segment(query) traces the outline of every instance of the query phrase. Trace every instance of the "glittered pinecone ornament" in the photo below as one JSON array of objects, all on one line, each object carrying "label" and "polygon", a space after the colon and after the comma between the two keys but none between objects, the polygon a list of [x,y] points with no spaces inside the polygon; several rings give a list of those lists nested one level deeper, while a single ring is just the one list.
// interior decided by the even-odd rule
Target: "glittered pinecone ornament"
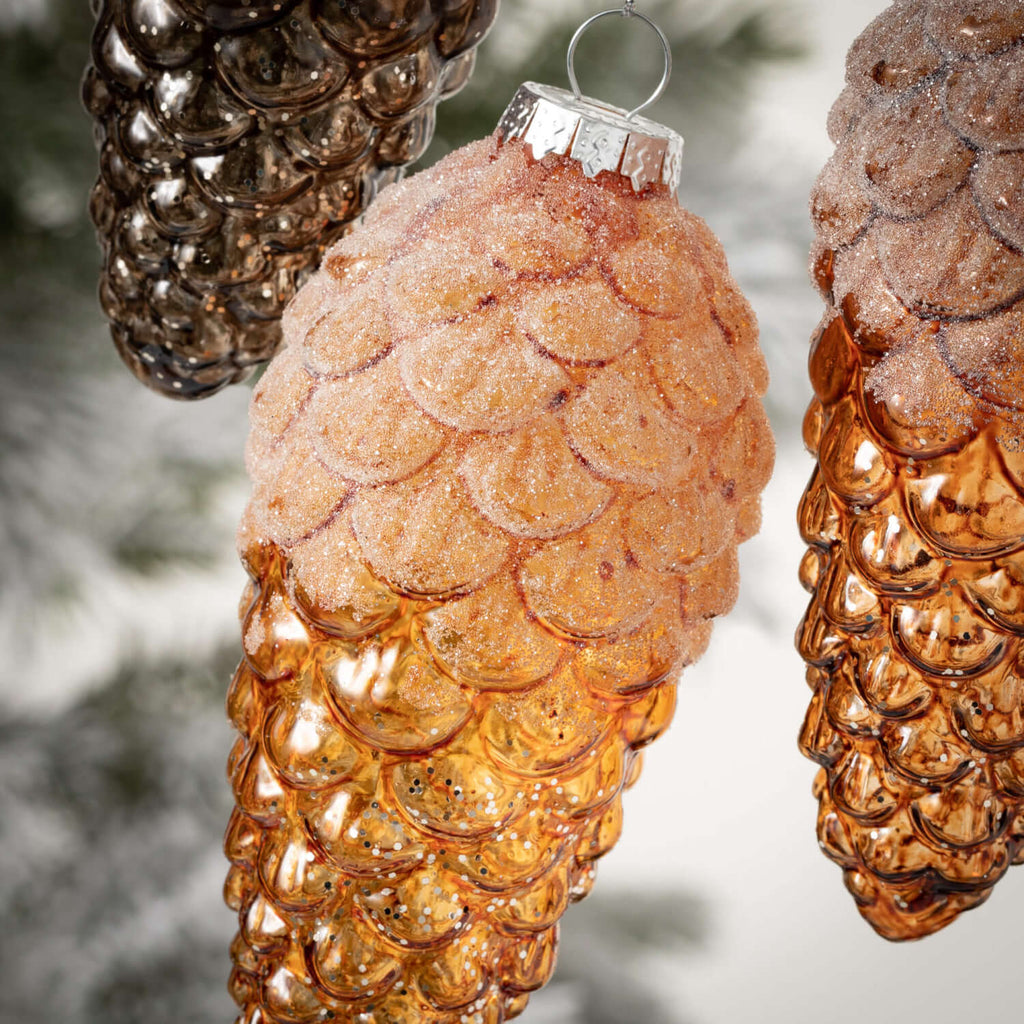
[{"label": "glittered pinecone ornament", "polygon": [[432,135],[436,102],[460,89],[471,72],[475,48],[496,14],[497,0],[377,0],[354,3],[319,0],[101,0],[93,42],[93,60],[82,91],[95,121],[100,152],[100,173],[90,207],[106,257],[99,291],[117,348],[134,373],[152,388],[175,397],[200,398],[244,377],[253,366],[270,358],[280,342],[280,313],[332,244],[386,182],[423,152]]},{"label": "glittered pinecone ornament", "polygon": [[361,226],[332,248],[285,314],[285,345],[253,394],[248,462],[254,488],[238,540],[253,582],[242,604],[245,657],[232,684],[228,710],[240,734],[229,767],[238,804],[225,840],[231,865],[225,896],[240,918],[231,986],[244,1022],[337,1020],[373,1024],[494,1024],[518,1015],[553,969],[559,917],[594,884],[594,863],[620,835],[622,792],[640,772],[640,749],[670,724],[678,673],[706,648],[713,617],[730,609],[737,592],[737,544],[759,528],[759,494],[770,473],[774,446],[759,398],[767,383],[753,314],[730,276],[719,244],[704,223],[673,198],[681,140],[666,128],[532,84],[521,89],[495,136],[455,152],[432,169],[383,191]]},{"label": "glittered pinecone ornament", "polygon": [[926,936],[984,900],[1008,867],[1024,856],[1024,298],[1024,7],[1012,0],[917,0],[895,3],[855,42],[848,59],[847,86],[831,113],[830,130],[837,147],[815,188],[812,207],[818,237],[812,265],[829,309],[812,345],[810,369],[816,395],[806,419],[806,441],[819,460],[799,513],[808,551],[800,575],[813,597],[798,638],[813,696],[801,739],[804,752],[818,763],[819,841],[826,854],[840,865],[861,913],[882,936],[897,940]]}]

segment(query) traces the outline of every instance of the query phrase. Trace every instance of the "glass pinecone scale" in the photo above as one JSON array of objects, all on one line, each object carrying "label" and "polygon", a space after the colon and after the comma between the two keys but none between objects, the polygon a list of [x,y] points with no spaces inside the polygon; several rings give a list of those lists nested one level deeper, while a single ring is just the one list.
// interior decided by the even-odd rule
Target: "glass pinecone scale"
[{"label": "glass pinecone scale", "polygon": [[623,792],[640,773],[640,750],[670,724],[677,676],[708,644],[712,618],[732,607],[738,588],[736,546],[759,527],[759,494],[770,474],[774,447],[759,397],[768,383],[753,314],[731,279],[720,247],[703,222],[681,209],[665,184],[635,192],[628,177],[605,171],[590,179],[576,160],[497,136],[461,149],[430,170],[385,190],[357,229],[337,244],[285,313],[285,345],[253,393],[248,461],[254,487],[238,540],[253,582],[242,605],[245,657],[232,686],[228,709],[240,734],[229,766],[238,804],[225,843],[232,864],[225,892],[240,918],[231,987],[245,1023],[319,1021],[497,1024],[518,1015],[553,970],[559,918],[594,885],[594,863],[620,835]]},{"label": "glass pinecone scale", "polygon": [[818,837],[825,853],[838,863],[864,917],[885,937],[897,940],[926,936],[984,900],[1009,866],[1024,859],[1024,407],[1020,385],[1024,318],[1024,161],[1020,96],[1024,75],[1024,11],[1014,2],[903,2],[894,3],[855,43],[848,60],[847,86],[829,120],[837,151],[818,180],[812,206],[818,236],[812,265],[829,308],[812,346],[810,368],[816,396],[806,419],[805,441],[820,461],[800,509],[800,524],[809,547],[800,576],[813,598],[798,637],[813,695],[800,744],[820,764]]},{"label": "glass pinecone scale", "polygon": [[117,348],[134,373],[155,390],[180,398],[202,398],[243,377],[273,355],[280,341],[280,313],[330,245],[363,210],[381,186],[397,179],[403,167],[420,156],[433,134],[435,104],[467,82],[476,47],[497,12],[497,0],[407,0],[353,4],[318,0],[199,2],[192,0],[102,0],[93,41],[93,61],[83,85],[84,102],[96,121],[101,171],[90,206],[106,258],[99,292]]}]

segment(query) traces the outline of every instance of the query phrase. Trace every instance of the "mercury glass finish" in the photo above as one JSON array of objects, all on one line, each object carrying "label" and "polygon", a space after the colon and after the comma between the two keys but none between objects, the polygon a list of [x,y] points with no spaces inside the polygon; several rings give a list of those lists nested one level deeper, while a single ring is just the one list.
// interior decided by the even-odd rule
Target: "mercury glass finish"
[{"label": "mercury glass finish", "polygon": [[817,237],[812,267],[829,308],[813,342],[809,366],[816,396],[807,415],[805,438],[818,463],[800,510],[800,527],[809,546],[800,575],[813,597],[798,637],[813,695],[800,744],[822,766],[816,784],[820,847],[838,864],[863,916],[887,939],[902,940],[927,936],[986,899],[1009,866],[1024,859],[1024,408],[1021,385],[1024,362],[1024,119],[1020,100],[1024,73],[1024,9],[1014,1],[900,0],[871,25],[849,51],[846,88],[831,112],[830,129],[837,148],[813,192]]},{"label": "mercury glass finish", "polygon": [[493,1024],[516,1017],[553,970],[559,917],[594,884],[596,861],[620,835],[623,792],[640,773],[640,749],[669,726],[679,673],[707,647],[713,618],[730,610],[738,592],[737,545],[760,527],[760,493],[771,472],[774,446],[760,398],[768,382],[753,313],[734,285],[718,241],[659,184],[635,193],[628,178],[606,172],[589,179],[576,161],[552,154],[536,162],[523,142],[492,137],[456,152],[432,169],[384,191],[361,227],[337,244],[285,314],[285,345],[254,392],[248,456],[254,488],[238,541],[252,580],[242,602],[244,653],[228,705],[240,735],[229,765],[238,804],[227,835],[227,902],[240,913],[232,987],[244,1024],[332,1019],[363,1024]]},{"label": "mercury glass finish", "polygon": [[466,84],[476,47],[496,15],[497,0],[378,0],[356,4],[331,0],[223,0],[104,0],[98,6],[92,58],[82,89],[86,106],[95,119],[101,170],[90,209],[105,254],[100,296],[117,348],[134,373],[153,389],[178,398],[201,398],[245,377],[254,366],[271,358],[280,341],[280,312],[351,221],[360,215],[381,186],[396,179],[405,165],[419,157],[432,137],[436,103]]}]

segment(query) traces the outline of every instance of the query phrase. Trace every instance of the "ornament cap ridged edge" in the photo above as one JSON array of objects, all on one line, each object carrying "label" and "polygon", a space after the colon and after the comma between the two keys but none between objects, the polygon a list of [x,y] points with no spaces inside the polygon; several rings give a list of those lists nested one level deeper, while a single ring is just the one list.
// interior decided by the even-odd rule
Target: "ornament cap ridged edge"
[{"label": "ornament cap ridged edge", "polygon": [[519,138],[531,146],[535,160],[553,152],[577,160],[588,177],[595,177],[603,171],[618,173],[630,179],[634,190],[639,191],[651,184],[665,184],[674,196],[680,184],[684,142],[682,137],[670,128],[640,116],[628,118],[625,110],[585,98],[578,99],[569,91],[528,81],[520,86],[499,122],[497,130],[503,140]]}]

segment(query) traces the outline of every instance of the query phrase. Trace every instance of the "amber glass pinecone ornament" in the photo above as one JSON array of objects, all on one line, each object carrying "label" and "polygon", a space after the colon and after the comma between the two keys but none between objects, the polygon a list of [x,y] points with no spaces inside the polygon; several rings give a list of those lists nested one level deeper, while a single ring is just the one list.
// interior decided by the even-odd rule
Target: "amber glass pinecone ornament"
[{"label": "amber glass pinecone ornament", "polygon": [[497,0],[225,0],[99,0],[91,66],[83,86],[86,105],[95,118],[101,166],[90,207],[106,257],[99,291],[117,348],[139,379],[162,393],[185,398],[202,397],[244,377],[253,365],[269,359],[280,342],[280,312],[319,262],[323,252],[364,209],[380,185],[396,180],[403,166],[421,155],[432,135],[436,102],[458,90],[470,75],[475,48],[496,14]]},{"label": "amber glass pinecone ornament", "polygon": [[799,517],[808,549],[801,576],[813,597],[799,637],[813,696],[802,737],[803,751],[822,766],[816,785],[820,846],[840,865],[861,912],[881,935],[896,940],[926,936],[983,901],[1008,867],[1024,857],[1024,315],[1024,11],[1018,2],[915,1],[894,3],[854,44],[848,60],[847,87],[831,113],[830,131],[838,147],[814,189],[815,275],[830,307],[813,343],[810,366],[816,396],[806,419],[806,441],[819,460]]},{"label": "amber glass pinecone ornament", "polygon": [[[238,803],[226,838],[229,904],[240,913],[231,987],[246,1023],[335,1020],[366,1024],[493,1024],[517,1016],[553,970],[558,918],[594,884],[594,862],[617,841],[622,793],[640,771],[640,749],[670,724],[678,673],[707,646],[713,617],[730,609],[737,591],[737,544],[759,528],[759,494],[770,473],[774,447],[759,397],[767,383],[753,315],[730,277],[720,246],[703,222],[679,207],[668,182],[677,155],[649,122],[576,106],[567,92],[523,87],[497,133],[382,193],[361,226],[332,248],[285,316],[285,345],[254,393],[248,461],[254,488],[239,540],[253,582],[242,603],[245,658],[232,685],[228,709],[240,733],[229,767]],[[573,146],[567,155],[547,151],[543,138]]]}]

